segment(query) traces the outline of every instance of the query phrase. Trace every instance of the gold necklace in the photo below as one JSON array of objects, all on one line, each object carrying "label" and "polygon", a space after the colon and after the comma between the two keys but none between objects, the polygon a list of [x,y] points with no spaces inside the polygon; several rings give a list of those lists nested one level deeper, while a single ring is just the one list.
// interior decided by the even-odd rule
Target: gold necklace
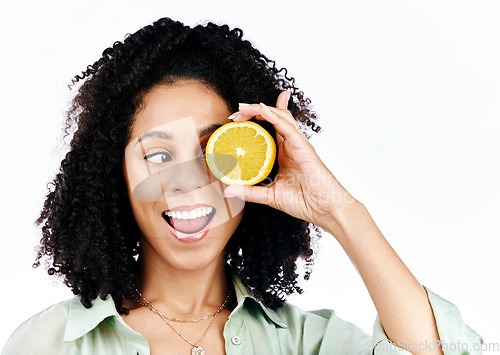
[{"label": "gold necklace", "polygon": [[[206,316],[202,318],[191,320],[179,319],[172,317],[170,317],[163,315],[164,318],[173,322],[192,323],[203,321],[211,317],[217,316],[216,315],[219,311],[220,313],[220,308],[219,310]],[[133,296],[137,302],[144,306],[148,307],[148,305],[152,305],[149,301],[148,302],[136,288],[135,290],[145,303],[141,302],[133,293]],[[221,307],[225,306],[225,302]],[[229,295],[226,297],[229,298]]]},{"label": "gold necklace", "polygon": [[[206,334],[208,330],[215,320],[216,316],[224,309],[228,302],[231,294],[230,290],[224,302],[217,311],[205,317],[193,320],[187,320],[177,319],[172,317],[168,317],[164,315],[150,302],[145,299],[136,287],[135,290],[140,297],[145,301],[145,303],[138,299],[134,293],[133,296],[138,303],[146,307],[161,317],[167,325],[185,341],[193,346],[191,354],[194,355],[204,355],[206,350],[199,345],[201,341]],[[188,340],[169,323],[166,319],[176,322],[198,322],[209,318],[214,317],[211,321],[205,331],[196,343],[194,343]]]}]

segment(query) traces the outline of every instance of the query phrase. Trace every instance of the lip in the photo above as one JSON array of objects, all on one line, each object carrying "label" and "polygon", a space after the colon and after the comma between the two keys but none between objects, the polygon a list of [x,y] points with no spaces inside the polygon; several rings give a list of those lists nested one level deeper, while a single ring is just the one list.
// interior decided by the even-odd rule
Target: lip
[{"label": "lip", "polygon": [[[177,206],[171,209],[166,210],[162,213],[162,217],[161,217],[173,236],[178,240],[185,243],[193,243],[202,240],[207,234],[216,214],[216,210],[213,206],[205,204],[188,205]],[[210,207],[214,209],[214,215],[210,219],[210,221],[204,226],[202,230],[194,234],[190,233],[191,234],[184,233],[177,230],[172,227],[163,216],[164,213],[169,212],[182,212],[186,211],[188,212],[195,209],[201,207]]]},{"label": "lip", "polygon": [[199,203],[198,204],[190,205],[183,205],[174,207],[174,208],[163,211],[163,213],[168,212],[178,212],[176,211],[182,212],[186,211],[188,212],[194,209],[201,207],[211,207],[215,209],[213,206],[205,204]]}]

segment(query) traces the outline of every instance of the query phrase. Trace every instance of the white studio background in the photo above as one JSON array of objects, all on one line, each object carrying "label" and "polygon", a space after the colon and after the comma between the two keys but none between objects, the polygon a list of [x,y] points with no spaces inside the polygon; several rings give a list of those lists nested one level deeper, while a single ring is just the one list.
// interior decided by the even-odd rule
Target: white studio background
[{"label": "white studio background", "polygon": [[[322,135],[313,141],[320,155],[330,169],[355,197],[365,204],[389,242],[421,283],[458,306],[465,321],[484,337],[485,343],[500,342],[499,230],[500,168],[500,3],[496,1],[436,1],[366,0],[318,2],[269,1],[235,2],[200,1],[195,4],[185,1],[31,1],[24,2],[0,1],[0,67],[2,139],[0,145],[2,160],[0,230],[4,246],[0,261],[3,311],[0,327],[0,347],[20,323],[49,306],[73,296],[69,289],[48,276],[43,268],[33,269],[34,247],[40,236],[33,224],[41,208],[46,192],[46,184],[51,181],[65,152],[60,143],[63,116],[72,94],[68,88],[71,78],[99,58],[103,50],[118,40],[161,17],[171,17],[191,25],[208,20],[242,28],[246,37],[280,66],[286,66],[299,87],[311,98],[323,129]],[[305,293],[289,300],[305,309],[334,308],[339,316],[354,323],[370,333],[376,313],[365,287],[349,260],[331,235],[324,234],[311,281],[304,284]]]}]

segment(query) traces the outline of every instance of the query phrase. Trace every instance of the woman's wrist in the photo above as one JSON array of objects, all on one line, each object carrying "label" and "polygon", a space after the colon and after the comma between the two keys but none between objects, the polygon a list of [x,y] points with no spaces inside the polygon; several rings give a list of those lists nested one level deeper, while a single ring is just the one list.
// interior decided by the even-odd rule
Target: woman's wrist
[{"label": "woman's wrist", "polygon": [[349,194],[347,192],[331,211],[318,225],[337,239],[342,246],[357,235],[356,230],[358,230],[368,223],[373,222],[367,210],[364,205]]}]

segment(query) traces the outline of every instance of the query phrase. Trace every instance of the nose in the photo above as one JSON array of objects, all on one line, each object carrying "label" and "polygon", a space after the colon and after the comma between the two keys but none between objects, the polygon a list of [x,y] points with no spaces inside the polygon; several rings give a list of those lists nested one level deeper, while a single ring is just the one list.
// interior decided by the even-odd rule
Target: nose
[{"label": "nose", "polygon": [[200,158],[198,159],[194,159],[184,162],[178,164],[162,171],[164,186],[165,194],[174,194],[186,193],[209,184],[209,171],[204,159]]}]

